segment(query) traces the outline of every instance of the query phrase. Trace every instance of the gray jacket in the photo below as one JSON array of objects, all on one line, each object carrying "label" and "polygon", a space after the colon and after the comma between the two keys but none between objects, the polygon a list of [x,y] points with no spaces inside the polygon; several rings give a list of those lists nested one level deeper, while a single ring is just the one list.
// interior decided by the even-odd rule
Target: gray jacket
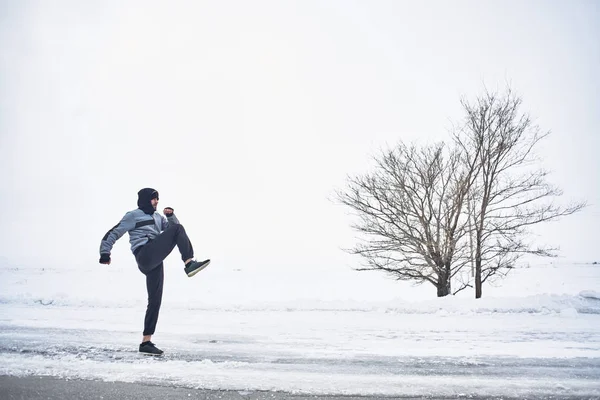
[{"label": "gray jacket", "polygon": [[126,213],[120,222],[107,232],[102,239],[100,246],[100,254],[106,254],[110,255],[112,248],[116,241],[120,238],[127,232],[129,232],[130,243],[132,252],[144,245],[150,240],[154,239],[163,231],[173,224],[179,224],[177,217],[173,214],[167,218],[156,212],[152,215],[146,214],[140,209],[136,209]]}]

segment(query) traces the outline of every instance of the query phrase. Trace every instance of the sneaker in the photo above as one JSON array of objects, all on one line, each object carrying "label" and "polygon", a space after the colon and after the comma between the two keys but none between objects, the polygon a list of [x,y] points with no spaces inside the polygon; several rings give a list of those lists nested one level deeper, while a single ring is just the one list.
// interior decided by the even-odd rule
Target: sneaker
[{"label": "sneaker", "polygon": [[151,341],[146,341],[148,342],[142,342],[139,347],[139,352],[145,354],[143,355],[161,356],[164,352],[155,346]]},{"label": "sneaker", "polygon": [[201,261],[197,261],[193,260],[187,263],[185,266],[184,270],[188,277],[191,277],[205,268],[210,264],[210,259],[206,259],[208,260]]}]

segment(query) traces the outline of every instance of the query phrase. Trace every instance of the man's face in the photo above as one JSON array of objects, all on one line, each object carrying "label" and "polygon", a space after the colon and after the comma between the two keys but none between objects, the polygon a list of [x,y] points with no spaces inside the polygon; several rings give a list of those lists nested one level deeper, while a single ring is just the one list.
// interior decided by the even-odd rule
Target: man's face
[{"label": "man's face", "polygon": [[153,198],[152,200],[151,198],[151,204],[152,206],[156,211],[157,207],[159,200],[157,198]]}]

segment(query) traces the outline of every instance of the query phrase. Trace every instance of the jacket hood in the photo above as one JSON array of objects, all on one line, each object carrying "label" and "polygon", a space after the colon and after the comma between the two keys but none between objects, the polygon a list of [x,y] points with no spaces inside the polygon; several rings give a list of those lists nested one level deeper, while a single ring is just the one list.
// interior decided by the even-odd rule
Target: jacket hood
[{"label": "jacket hood", "polygon": [[138,193],[138,199],[137,204],[139,209],[141,209],[145,213],[151,215],[155,212],[155,210],[151,203],[151,199],[159,199],[159,192],[152,188],[142,188]]}]

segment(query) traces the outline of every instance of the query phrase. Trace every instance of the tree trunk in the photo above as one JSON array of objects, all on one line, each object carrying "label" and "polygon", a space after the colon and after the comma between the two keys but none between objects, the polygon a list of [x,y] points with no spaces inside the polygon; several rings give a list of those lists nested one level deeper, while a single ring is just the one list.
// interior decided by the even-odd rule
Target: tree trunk
[{"label": "tree trunk", "polygon": [[482,269],[481,250],[482,242],[481,235],[478,231],[476,240],[475,263],[475,298],[477,299],[481,298],[482,294]]},{"label": "tree trunk", "polygon": [[449,268],[444,267],[444,271],[438,274],[437,297],[442,297],[446,296],[451,293],[450,270]]},{"label": "tree trunk", "polygon": [[477,259],[476,261],[475,276],[475,298],[477,299],[481,298],[482,294],[482,283],[481,278],[482,280],[481,267],[481,259]]},{"label": "tree trunk", "polygon": [[449,289],[447,285],[442,285],[437,287],[437,297],[443,297],[448,295],[449,293]]}]

